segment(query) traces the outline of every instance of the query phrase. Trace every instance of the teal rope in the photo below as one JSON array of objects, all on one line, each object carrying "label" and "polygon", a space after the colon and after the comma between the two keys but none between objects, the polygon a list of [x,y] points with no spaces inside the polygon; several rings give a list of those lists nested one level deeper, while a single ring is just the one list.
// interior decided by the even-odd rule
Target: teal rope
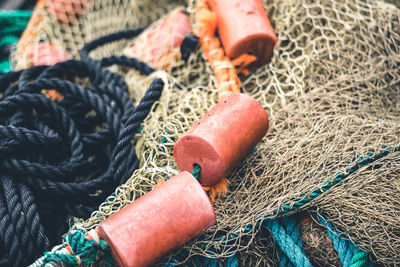
[{"label": "teal rope", "polygon": [[11,35],[7,35],[3,36],[0,40],[0,47],[4,46],[5,45],[10,45],[16,43],[18,41],[18,37]]},{"label": "teal rope", "polygon": [[[291,235],[291,238],[296,245],[300,248],[300,251],[302,255],[299,257],[306,257],[305,253],[302,248],[302,241],[300,237],[300,232],[293,219],[289,217],[284,217],[282,220],[283,224],[282,222],[283,227],[285,227],[285,231]],[[289,267],[294,266],[291,260],[287,257],[287,252],[283,250],[280,246],[278,249],[278,254],[280,267]],[[274,221],[279,221],[279,218]]]},{"label": "teal rope", "polygon": [[6,73],[12,71],[12,70],[10,66],[10,62],[8,58],[4,58],[6,59],[0,60],[0,73]]},{"label": "teal rope", "polygon": [[[356,247],[349,239],[342,235],[336,230],[333,227],[332,223],[319,214],[318,219],[325,228],[329,236],[332,241],[336,251],[337,251],[340,259],[342,263],[343,267],[360,267],[373,266],[368,260],[368,253]],[[340,238],[341,235],[344,238]]]},{"label": "teal rope", "polygon": [[[71,248],[75,255],[69,254],[62,254],[55,252],[45,252],[45,257],[43,260],[43,267],[47,263],[61,260],[66,263],[75,266],[81,264],[87,265],[93,263],[95,259],[99,253],[98,247],[95,241],[87,239],[85,231],[80,229],[70,230],[68,234],[64,240]],[[105,260],[111,265],[115,265],[115,264],[111,255],[111,250],[106,241],[100,239],[99,247],[104,256]],[[80,262],[76,256],[79,256]]]},{"label": "teal rope", "polygon": [[226,267],[238,267],[239,265],[239,261],[236,255],[235,254],[233,255],[232,256],[227,258],[225,263]]},{"label": "teal rope", "polygon": [[[282,248],[278,246],[277,252],[279,261],[279,266],[282,267],[294,267],[293,263],[291,261],[288,257],[286,253],[282,250]],[[292,240],[295,241],[296,241],[296,245],[299,246],[299,244],[302,248],[302,240],[294,239],[296,238],[292,236]],[[291,232],[289,229],[293,227],[288,227],[290,228],[285,231],[287,232]],[[274,220],[276,221],[280,220],[278,219]],[[297,233],[295,233],[295,236],[297,236]],[[288,225],[288,223],[285,224]],[[297,231],[298,233],[300,232],[298,231]],[[289,219],[284,219],[287,220]],[[305,252],[304,255],[305,257]]]},{"label": "teal rope", "polygon": [[368,266],[372,266],[372,264],[370,263],[368,263],[368,253],[359,249],[356,250],[359,250],[355,253],[354,254],[351,260],[351,262],[350,267],[364,267],[368,265]]},{"label": "teal rope", "polygon": [[[18,37],[22,34],[28,22],[32,12],[30,11],[8,10],[0,10],[0,49],[3,49],[3,46],[8,45],[13,45],[18,41]],[[8,58],[4,58],[0,60],[0,72],[10,72],[11,70],[10,63]]]},{"label": "teal rope", "polygon": [[[19,22],[17,23],[23,22],[27,20],[31,17],[32,12],[31,11],[19,10],[0,10],[0,22],[6,22],[7,24],[11,24],[14,22]],[[1,29],[0,31],[1,33]]]},{"label": "teal rope", "polygon": [[282,251],[293,264],[294,266],[298,266],[311,267],[312,265],[309,260],[306,256],[304,251],[302,247],[302,239],[301,241],[299,230],[294,219],[291,217],[287,217],[282,220],[280,225],[279,219],[271,221],[267,220],[264,223],[270,230],[276,242]]},{"label": "teal rope", "polygon": [[279,265],[281,267],[294,267],[293,263],[290,260],[287,256],[282,250],[279,246],[277,252],[278,255],[279,263]]},{"label": "teal rope", "polygon": [[194,169],[193,167],[192,173],[193,177],[196,177],[194,178],[199,179],[201,171],[201,169],[200,165],[196,164],[194,164]]}]

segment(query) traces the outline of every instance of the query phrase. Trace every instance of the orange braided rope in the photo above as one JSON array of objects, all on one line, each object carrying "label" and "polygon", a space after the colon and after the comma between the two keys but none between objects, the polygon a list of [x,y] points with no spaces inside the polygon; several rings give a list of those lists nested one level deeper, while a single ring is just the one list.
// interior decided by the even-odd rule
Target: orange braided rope
[{"label": "orange braided rope", "polygon": [[235,66],[239,66],[238,72],[248,76],[249,72],[246,67],[257,59],[254,55],[244,54],[232,61],[226,56],[221,46],[219,39],[215,37],[215,33],[217,26],[217,16],[209,7],[206,0],[199,0],[196,9],[196,13],[195,17],[197,29],[197,35],[199,36],[205,58],[209,61],[212,68],[214,70],[220,99],[232,93],[240,93],[240,89],[241,83],[236,71]]}]

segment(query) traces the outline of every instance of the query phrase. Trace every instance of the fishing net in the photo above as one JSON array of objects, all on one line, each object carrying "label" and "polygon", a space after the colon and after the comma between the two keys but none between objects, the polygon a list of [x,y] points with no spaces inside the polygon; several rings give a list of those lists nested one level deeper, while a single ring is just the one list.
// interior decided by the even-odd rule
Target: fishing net
[{"label": "fishing net", "polygon": [[[192,260],[194,255],[223,259],[237,253],[241,262],[248,264],[273,265],[278,261],[273,239],[261,222],[305,209],[317,211],[325,216],[356,244],[373,255],[378,262],[389,265],[400,264],[400,190],[398,145],[400,141],[400,11],[398,2],[329,0],[269,1],[263,3],[279,40],[271,62],[251,72],[249,76],[242,77],[242,91],[256,98],[268,112],[270,120],[270,130],[253,151],[229,176],[229,192],[213,202],[218,223],[173,255],[185,255],[180,262]],[[218,98],[212,69],[198,48],[187,60],[173,60],[163,69],[148,77],[141,76],[135,71],[113,66],[113,70],[122,73],[130,86],[132,99],[140,99],[153,77],[160,77],[167,83],[162,97],[142,126],[141,132],[137,136],[136,152],[141,160],[140,167],[125,184],[120,186],[88,220],[78,223],[86,229],[92,229],[107,217],[155,187],[159,179],[166,179],[179,173],[172,154],[174,142],[198,119],[217,103]],[[13,62],[17,70],[33,64],[29,54],[33,46],[46,42],[77,58],[79,49],[87,42],[100,36],[128,28],[147,26],[175,8],[186,10],[194,23],[195,1],[93,0],[84,3],[59,0],[54,2],[67,4],[65,9],[51,7],[51,1],[39,1],[33,15],[39,19],[32,19],[14,53]],[[107,45],[91,53],[94,58],[124,53],[136,40],[126,40]],[[328,253],[332,259],[333,263],[338,256]]]},{"label": "fishing net", "polygon": [[340,266],[340,260],[334,248],[333,242],[332,242],[324,228],[319,225],[308,216],[303,216],[300,221],[300,226],[301,238],[303,242],[303,247],[309,258],[313,266]]}]

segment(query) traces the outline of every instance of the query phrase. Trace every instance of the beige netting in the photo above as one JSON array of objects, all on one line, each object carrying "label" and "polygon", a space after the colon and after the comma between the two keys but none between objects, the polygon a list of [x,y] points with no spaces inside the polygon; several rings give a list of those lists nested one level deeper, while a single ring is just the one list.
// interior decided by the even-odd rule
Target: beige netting
[{"label": "beige netting", "polygon": [[302,242],[303,242],[303,247],[305,252],[313,265],[314,266],[322,266],[331,267],[340,266],[340,259],[337,252],[335,250],[334,245],[332,241],[329,237],[327,232],[325,228],[319,225],[308,215],[301,215],[300,223],[299,224]]},{"label": "beige netting", "polygon": [[[360,157],[389,145],[400,143],[400,11],[396,6],[382,1],[308,0],[267,0],[265,6],[279,40],[271,63],[256,70],[243,80],[243,91],[258,99],[270,115],[270,131],[254,151],[231,174],[228,194],[214,202],[218,223],[199,238],[186,245],[190,253],[222,258],[237,251],[241,262],[269,265],[275,264],[277,260],[274,250],[272,240],[263,227],[254,227],[249,231],[242,231],[248,224],[255,225],[258,220],[277,216],[279,208],[315,191],[325,181]],[[174,142],[217,101],[217,93],[214,89],[215,82],[211,68],[198,48],[187,63],[180,61],[171,64],[169,68],[144,78],[133,71],[121,69],[130,85],[133,99],[138,100],[153,77],[163,77],[167,85],[155,111],[145,121],[136,146],[141,162],[140,167],[127,183],[116,189],[115,196],[110,197],[83,225],[86,229],[93,228],[108,216],[153,188],[159,178],[166,179],[179,172],[172,154]],[[304,207],[316,209],[325,215],[357,244],[373,254],[383,264],[400,264],[400,206],[399,153],[393,152],[385,158],[359,170]],[[189,11],[193,22],[194,2],[155,0],[91,0],[83,13],[67,23],[58,22],[54,14],[47,12],[50,1],[44,1],[35,11],[46,22],[35,28],[39,33],[31,35],[31,45],[45,40],[63,48],[75,58],[83,44],[97,37],[126,28],[148,25],[179,5]],[[122,53],[123,49],[133,44],[133,40],[105,46],[91,54],[96,57]],[[28,48],[23,39],[18,46],[15,59],[17,68],[29,66]],[[229,244],[221,241],[220,236],[230,239]],[[212,245],[214,249],[210,251],[206,245]]]}]

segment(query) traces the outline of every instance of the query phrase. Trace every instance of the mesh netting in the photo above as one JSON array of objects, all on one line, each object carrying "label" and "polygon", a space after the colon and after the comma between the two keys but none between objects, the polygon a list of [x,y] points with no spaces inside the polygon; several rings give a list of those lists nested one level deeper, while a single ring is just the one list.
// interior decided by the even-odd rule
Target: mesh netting
[{"label": "mesh netting", "polygon": [[[379,1],[309,0],[295,1],[265,1],[265,7],[279,40],[272,62],[254,71],[247,77],[242,77],[242,90],[256,98],[268,112],[270,119],[270,131],[251,154],[230,174],[229,193],[214,202],[218,222],[201,236],[185,246],[186,259],[195,254],[223,258],[238,252],[241,262],[269,265],[277,262],[271,237],[258,222],[266,218],[281,216],[282,207],[290,205],[319,188],[324,181],[332,181],[334,175],[360,157],[376,152],[387,146],[400,143],[400,10],[394,5]],[[172,154],[174,142],[218,101],[212,69],[198,48],[190,57],[187,63],[180,60],[173,62],[163,71],[157,72],[150,77],[144,77],[135,72],[121,68],[115,70],[124,74],[134,99],[140,97],[153,77],[162,77],[167,85],[157,107],[143,124],[136,147],[141,163],[128,182],[116,189],[115,193],[82,225],[87,229],[93,228],[108,216],[152,189],[160,178],[165,179],[179,173]],[[342,231],[365,250],[372,252],[378,261],[385,264],[400,264],[400,227],[398,223],[400,212],[399,153],[392,151],[389,155],[360,169],[302,208],[317,209],[325,215]],[[179,6],[189,12],[193,21],[195,3],[181,1],[107,0],[101,1],[91,0],[84,6],[79,6],[79,12],[64,12],[61,17],[49,8],[51,1],[42,1],[34,11],[41,21],[29,28],[16,50],[14,61],[17,68],[23,68],[32,64],[29,54],[30,47],[41,42],[49,42],[76,57],[83,44],[97,37],[123,29],[148,25]],[[114,54],[122,54],[125,48],[131,46],[135,40],[117,42],[96,50],[92,55],[97,58]]]},{"label": "mesh netting", "polygon": [[304,250],[311,262],[313,266],[328,266],[332,267],[341,265],[339,257],[334,249],[334,245],[332,241],[329,237],[327,231],[313,220],[309,217],[311,216],[303,215],[301,219],[299,224],[303,246]]}]

